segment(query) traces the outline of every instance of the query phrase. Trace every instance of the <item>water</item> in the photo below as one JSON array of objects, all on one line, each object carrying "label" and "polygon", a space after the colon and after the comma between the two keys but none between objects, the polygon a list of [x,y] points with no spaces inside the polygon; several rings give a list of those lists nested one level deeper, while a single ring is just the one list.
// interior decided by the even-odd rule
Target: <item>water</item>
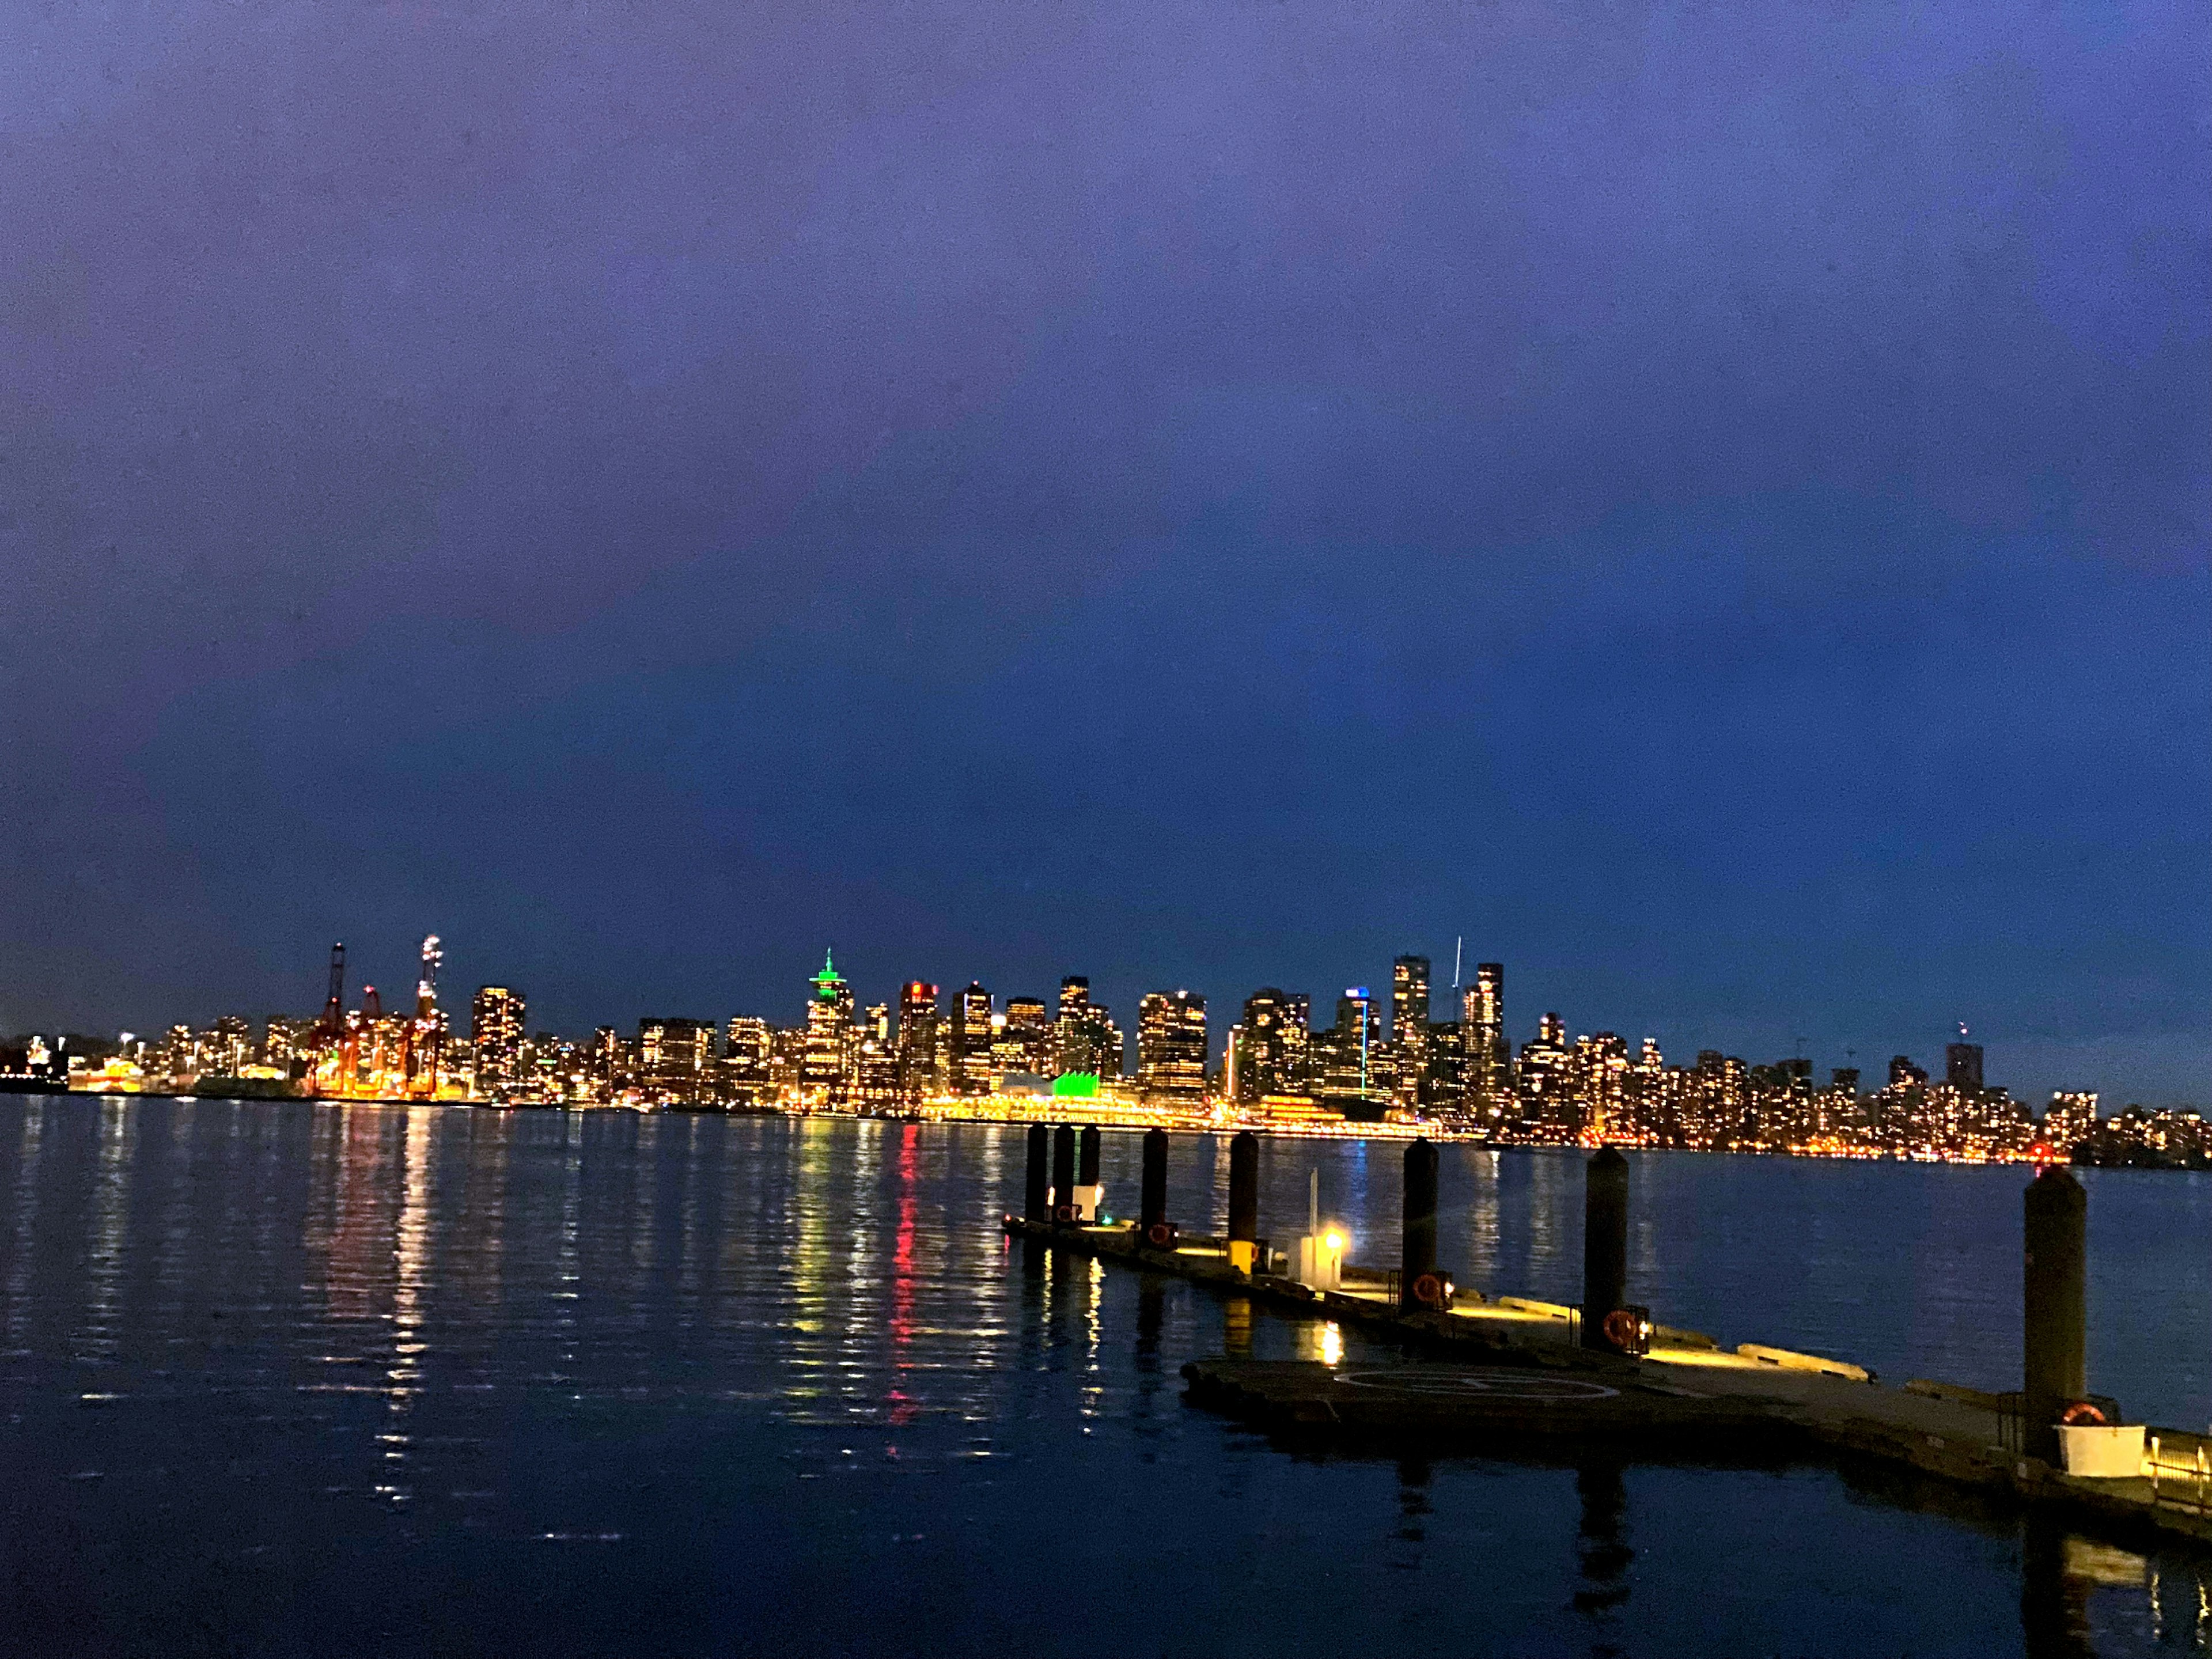
[{"label": "water", "polygon": [[[1022,1177],[1018,1131],[757,1119],[0,1097],[0,1627],[12,1652],[1121,1653],[2121,1654],[2204,1650],[2212,1563],[2183,1551],[2140,1555],[1982,1510],[1944,1486],[1836,1471],[1303,1457],[1182,1403],[1177,1367],[1235,1337],[1260,1354],[1389,1359],[1358,1340],[1097,1263],[1031,1261],[996,1234]],[[1666,1317],[1723,1334],[1847,1352],[1884,1370],[2002,1385],[2017,1366],[2018,1172],[1658,1157],[1638,1160],[1632,1276]],[[2154,1419],[2204,1417],[2212,1188],[2202,1176],[2092,1176],[2094,1378]],[[1576,1165],[1569,1157],[1446,1152],[1443,1254],[1468,1283],[1565,1298],[1579,1270]],[[1395,1227],[1397,1147],[1271,1144],[1263,1157],[1263,1224],[1295,1231],[1316,1164],[1331,1216],[1380,1241]],[[1225,1143],[1176,1141],[1176,1209],[1209,1215]],[[1135,1138],[1108,1136],[1109,1202],[1133,1194]]]}]

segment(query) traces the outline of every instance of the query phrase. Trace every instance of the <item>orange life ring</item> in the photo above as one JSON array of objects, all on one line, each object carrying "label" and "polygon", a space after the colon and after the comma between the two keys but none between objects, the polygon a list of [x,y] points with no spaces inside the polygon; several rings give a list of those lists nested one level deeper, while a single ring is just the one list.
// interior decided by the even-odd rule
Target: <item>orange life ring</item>
[{"label": "orange life ring", "polygon": [[1174,1243],[1175,1231],[1172,1224],[1163,1221],[1155,1223],[1146,1231],[1146,1242],[1155,1248],[1166,1249]]},{"label": "orange life ring", "polygon": [[1607,1340],[1617,1348],[1626,1351],[1632,1347],[1638,1334],[1637,1316],[1626,1309],[1616,1309],[1607,1314],[1601,1323],[1601,1330]]},{"label": "orange life ring", "polygon": [[1413,1299],[1423,1306],[1439,1307],[1443,1303],[1444,1285],[1441,1276],[1432,1272],[1425,1272],[1415,1279],[1413,1287]]},{"label": "orange life ring", "polygon": [[2101,1425],[2106,1423],[2105,1416],[2098,1407],[2087,1401],[2076,1401],[2067,1407],[2059,1418],[2062,1425],[2077,1425],[2086,1424]]}]

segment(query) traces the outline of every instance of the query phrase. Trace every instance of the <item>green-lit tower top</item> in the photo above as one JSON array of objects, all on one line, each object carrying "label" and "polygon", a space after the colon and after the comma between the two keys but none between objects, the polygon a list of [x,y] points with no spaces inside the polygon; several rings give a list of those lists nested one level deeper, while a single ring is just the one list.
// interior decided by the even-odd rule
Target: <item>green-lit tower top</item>
[{"label": "green-lit tower top", "polygon": [[826,948],[823,968],[812,980],[816,997],[823,1001],[835,1000],[837,991],[846,983],[835,970],[831,950]]}]

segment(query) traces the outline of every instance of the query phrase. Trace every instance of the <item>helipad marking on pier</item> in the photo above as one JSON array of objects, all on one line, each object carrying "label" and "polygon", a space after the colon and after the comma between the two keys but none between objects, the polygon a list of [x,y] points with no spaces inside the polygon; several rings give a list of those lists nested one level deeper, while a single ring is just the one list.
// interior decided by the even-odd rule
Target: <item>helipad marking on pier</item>
[{"label": "helipad marking on pier", "polygon": [[1590,1401],[1617,1396],[1617,1389],[1591,1382],[1502,1370],[1446,1370],[1410,1368],[1404,1370],[1339,1373],[1336,1382],[1407,1395],[1558,1402]]}]

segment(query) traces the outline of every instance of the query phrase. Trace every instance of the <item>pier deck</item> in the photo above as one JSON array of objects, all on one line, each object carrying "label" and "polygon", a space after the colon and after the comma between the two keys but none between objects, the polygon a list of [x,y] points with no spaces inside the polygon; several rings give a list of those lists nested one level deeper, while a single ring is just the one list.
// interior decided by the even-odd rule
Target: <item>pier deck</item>
[{"label": "pier deck", "polygon": [[1144,1247],[1131,1225],[1050,1225],[1006,1217],[1006,1231],[1060,1249],[1186,1279],[1297,1316],[1340,1322],[1405,1344],[1429,1357],[1386,1367],[1215,1358],[1184,1367],[1192,1402],[1298,1438],[1418,1437],[1425,1447],[1556,1454],[1563,1447],[1603,1443],[1668,1454],[1718,1450],[1745,1455],[1826,1454],[1880,1460],[2035,1504],[2057,1504],[2125,1531],[2150,1528],[2212,1544],[2212,1494],[2195,1470],[2205,1437],[2154,1428],[2165,1449],[2160,1480],[2081,1480],[2020,1452],[2004,1400],[1955,1386],[1916,1381],[1892,1388],[1847,1362],[1749,1344],[1730,1352],[1700,1334],[1656,1327],[1650,1355],[1641,1362],[1578,1346],[1571,1309],[1522,1298],[1462,1297],[1449,1312],[1406,1311],[1389,1301],[1381,1274],[1354,1274],[1346,1290],[1318,1291],[1291,1279],[1233,1269],[1216,1240],[1187,1237],[1174,1251]]}]

